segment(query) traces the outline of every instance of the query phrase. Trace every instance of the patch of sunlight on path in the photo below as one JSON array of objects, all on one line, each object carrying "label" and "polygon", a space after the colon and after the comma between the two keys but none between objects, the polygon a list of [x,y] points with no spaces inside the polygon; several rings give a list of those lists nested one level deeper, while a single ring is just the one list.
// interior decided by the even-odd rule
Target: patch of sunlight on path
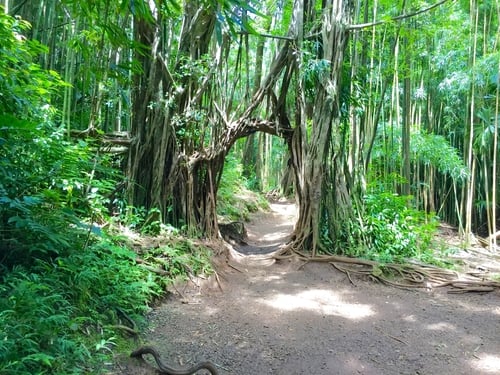
[{"label": "patch of sunlight on path", "polygon": [[481,371],[488,372],[494,374],[500,374],[500,356],[496,355],[486,354],[471,361],[471,366]]},{"label": "patch of sunlight on path", "polygon": [[301,311],[308,310],[319,314],[340,316],[347,319],[354,320],[358,320],[366,318],[375,314],[371,306],[366,304],[350,303],[343,301],[341,295],[331,290],[319,289],[313,289],[299,292],[295,294],[286,294],[280,293],[268,298],[259,300],[259,302],[268,306],[284,311]]}]

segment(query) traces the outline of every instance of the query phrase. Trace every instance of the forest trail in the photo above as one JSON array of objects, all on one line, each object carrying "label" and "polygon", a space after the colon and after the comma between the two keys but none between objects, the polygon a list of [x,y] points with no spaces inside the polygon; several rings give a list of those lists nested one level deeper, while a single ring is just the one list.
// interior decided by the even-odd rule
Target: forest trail
[{"label": "forest trail", "polygon": [[[355,278],[353,285],[346,276],[327,264],[308,263],[289,260],[272,263],[265,254],[278,248],[293,229],[295,211],[293,204],[282,202],[271,203],[271,212],[255,214],[247,225],[248,245],[239,250],[249,255],[236,254],[238,263],[230,266],[223,263],[217,269],[221,287],[186,286],[151,312],[149,318],[150,327],[141,341],[156,347],[166,362],[173,366],[189,365],[202,360],[210,360],[217,365],[220,375],[255,375],[266,374],[295,375],[364,374],[368,375],[435,374],[500,374],[500,293],[496,291],[488,294],[448,294],[444,288],[436,290],[402,290]],[[118,358],[115,374],[156,374],[153,367],[134,359]]]}]

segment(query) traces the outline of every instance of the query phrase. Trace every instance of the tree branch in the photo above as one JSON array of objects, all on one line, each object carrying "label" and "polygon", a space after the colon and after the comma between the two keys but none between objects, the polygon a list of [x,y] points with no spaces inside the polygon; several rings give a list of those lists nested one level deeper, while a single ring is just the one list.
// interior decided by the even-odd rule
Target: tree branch
[{"label": "tree branch", "polygon": [[[443,4],[449,0],[442,0],[437,3],[426,8],[407,14],[405,14],[394,17],[391,18],[391,21],[397,21],[413,17],[420,14],[427,12]],[[354,31],[379,25],[389,22],[386,20],[376,21],[376,22],[360,24],[353,25],[349,25],[346,29],[349,31],[355,30]]]},{"label": "tree branch", "polygon": [[275,39],[289,41],[295,41],[296,39],[297,38],[286,36],[269,34],[267,33],[250,33],[246,31],[243,31],[238,34],[245,35],[247,35],[256,36],[264,38]]}]

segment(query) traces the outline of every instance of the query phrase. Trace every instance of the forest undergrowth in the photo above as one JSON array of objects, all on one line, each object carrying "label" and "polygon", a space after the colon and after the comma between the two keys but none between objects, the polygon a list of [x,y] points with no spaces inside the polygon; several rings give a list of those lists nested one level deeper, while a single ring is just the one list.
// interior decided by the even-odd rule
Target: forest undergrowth
[{"label": "forest undergrowth", "polygon": [[[0,374],[36,374],[101,373],[110,361],[113,352],[130,350],[133,342],[127,339],[138,334],[143,326],[144,316],[158,300],[164,297],[167,289],[173,282],[213,273],[211,262],[212,252],[201,240],[189,238],[179,229],[151,220],[151,212],[124,205],[114,188],[121,176],[113,165],[113,160],[103,156],[96,159],[92,145],[80,142],[53,141],[59,134],[27,123],[31,128],[4,128],[1,140],[3,158],[0,166],[2,170],[0,202],[2,252],[0,294],[0,317],[2,324],[0,335]],[[249,212],[265,208],[265,199],[247,190],[237,180],[242,176],[232,171],[222,184],[221,199],[229,202],[221,207],[220,221],[247,220]],[[36,153],[41,156],[40,163],[33,163],[32,156]]]},{"label": "forest undergrowth", "polygon": [[[47,130],[47,123],[34,124],[27,121],[3,127],[0,138],[1,160],[0,201],[1,239],[0,294],[0,374],[37,374],[100,373],[113,352],[131,344],[125,339],[140,329],[142,318],[173,280],[200,273],[211,274],[210,251],[181,234],[178,230],[148,220],[150,213],[120,205],[123,201],[116,195],[115,186],[121,177],[110,158],[95,155],[94,146],[81,141],[76,143],[62,141],[58,130]],[[164,270],[160,275],[147,267],[152,258]],[[150,238],[162,235],[161,241],[140,243],[139,239]]]},{"label": "forest undergrowth", "polygon": [[[97,164],[89,145],[50,141],[57,135],[39,129],[14,132],[3,133],[2,150],[6,156],[2,161],[1,217],[3,222],[2,241],[2,282],[0,286],[0,317],[2,321],[0,348],[0,373],[5,374],[40,374],[95,373],[104,372],[113,352],[131,350],[132,341],[128,339],[144,327],[144,315],[166,292],[167,287],[176,280],[214,273],[210,261],[213,252],[202,241],[185,237],[180,229],[149,221],[150,213],[129,207],[120,207],[121,200],[110,201],[119,175],[112,165],[112,160],[103,157]],[[420,213],[413,221],[406,199],[378,194],[372,205],[367,205],[366,214],[372,216],[371,227],[362,231],[373,244],[371,253],[363,252],[343,255],[359,257],[355,263],[371,267],[368,274],[389,276],[395,269],[383,266],[387,261],[403,263],[411,257],[440,264],[445,264],[440,255],[435,257],[431,245],[436,222],[423,227],[425,217]],[[219,221],[246,221],[251,211],[266,210],[266,199],[246,189],[238,165],[231,165],[221,182]],[[29,162],[32,147],[37,147],[37,152],[44,151],[41,164]],[[12,173],[14,164],[27,180],[24,186],[17,183],[19,176]],[[409,246],[395,247],[407,236]],[[25,141],[28,136],[38,140],[33,144]],[[354,270],[335,264],[352,275]],[[108,204],[118,210],[111,216]],[[49,183],[42,175],[52,175]]]}]

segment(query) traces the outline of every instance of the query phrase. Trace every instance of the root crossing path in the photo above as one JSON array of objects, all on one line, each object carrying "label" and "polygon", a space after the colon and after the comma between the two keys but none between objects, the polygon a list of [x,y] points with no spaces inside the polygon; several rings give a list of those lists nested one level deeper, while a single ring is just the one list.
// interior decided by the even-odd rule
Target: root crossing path
[{"label": "root crossing path", "polygon": [[[265,263],[266,254],[277,249],[293,229],[293,204],[275,203],[268,215],[258,214],[247,227],[249,237],[248,246],[237,250],[235,264],[229,265],[221,261],[218,270],[220,284],[212,287],[186,287],[178,292],[182,295],[168,299],[149,314],[150,327],[141,341],[156,347],[165,361],[174,366],[184,366],[205,360],[214,362],[220,374],[243,375],[277,374],[281,375],[364,374],[368,375],[435,374],[500,374],[500,295],[497,291],[486,294],[448,294],[445,289],[429,290],[403,290],[360,279],[349,280],[345,274],[324,263],[307,263],[291,260]],[[116,374],[155,374],[154,368],[125,357],[117,366]]]}]

